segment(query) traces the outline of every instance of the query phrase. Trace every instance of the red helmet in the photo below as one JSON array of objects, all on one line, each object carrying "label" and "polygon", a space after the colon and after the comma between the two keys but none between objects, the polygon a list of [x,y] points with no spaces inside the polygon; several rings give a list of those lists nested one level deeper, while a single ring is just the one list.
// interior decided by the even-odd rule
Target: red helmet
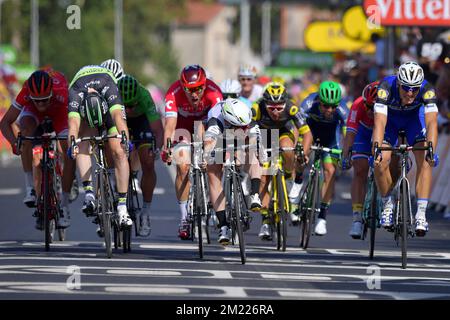
[{"label": "red helmet", "polygon": [[379,83],[379,81],[376,81],[369,84],[363,89],[362,96],[364,101],[367,106],[372,107],[373,107],[374,104],[377,96],[377,92]]},{"label": "red helmet", "polygon": [[192,88],[199,87],[205,85],[206,81],[206,75],[205,71],[201,66],[197,65],[187,65],[182,71],[180,77],[180,81],[183,87],[186,88]]},{"label": "red helmet", "polygon": [[48,73],[42,70],[38,70],[33,73],[28,79],[27,81],[29,93],[31,99],[46,99],[50,98],[52,94],[52,90],[53,82],[51,78]]}]

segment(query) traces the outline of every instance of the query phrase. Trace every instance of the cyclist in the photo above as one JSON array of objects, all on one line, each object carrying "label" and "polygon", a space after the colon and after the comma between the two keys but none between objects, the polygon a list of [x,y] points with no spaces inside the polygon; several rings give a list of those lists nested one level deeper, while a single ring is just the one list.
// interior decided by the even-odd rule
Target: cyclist
[{"label": "cyclist", "polygon": [[[180,78],[171,85],[166,94],[165,99],[165,106],[164,145],[161,155],[164,162],[171,162],[171,150],[168,149],[167,142],[169,137],[173,142],[175,136],[177,141],[180,136],[189,142],[194,131],[194,122],[206,120],[207,115],[210,109],[217,103],[222,100],[222,95],[219,87],[212,81],[206,78],[205,70],[200,65],[188,65],[181,70]],[[181,215],[181,219],[179,231],[179,237],[184,240],[189,239],[189,225],[186,220],[187,210],[187,203],[190,184],[189,180],[190,154],[182,143],[178,143],[175,150],[178,157],[176,165],[176,174],[175,187]],[[201,124],[196,135],[201,136],[204,130],[203,124]]]},{"label": "cyclist", "polygon": [[[389,146],[395,146],[398,141],[398,134],[400,130],[405,130],[408,144],[415,146],[424,146],[426,141],[431,141],[435,149],[437,145],[437,119],[438,111],[435,91],[431,84],[424,79],[423,69],[415,62],[407,62],[399,66],[397,75],[386,76],[380,83],[377,93],[377,98],[374,107],[375,113],[373,135],[372,140],[374,144]],[[417,211],[415,217],[416,224],[415,229],[417,236],[424,236],[429,229],[426,214],[432,179],[432,166],[437,165],[438,161],[437,153],[431,158],[422,151],[413,151],[417,167],[416,183]],[[383,209],[381,220],[381,225],[390,231],[393,224],[393,215],[394,203],[390,194],[394,182],[389,167],[391,152],[384,151],[379,155],[375,155],[375,177],[378,189],[382,197]]]},{"label": "cyclist", "polygon": [[[280,147],[294,147],[298,140],[299,135],[303,135],[303,141],[306,153],[311,144],[312,136],[303,116],[297,107],[288,99],[288,95],[285,87],[281,84],[274,82],[270,82],[265,86],[263,97],[254,103],[252,107],[253,111],[253,121],[259,128],[266,129],[268,134],[275,134],[275,130],[279,130],[279,143]],[[267,216],[267,209],[269,205],[270,198],[268,193],[268,189],[271,179],[266,174],[258,177],[252,177],[251,182],[252,187],[251,204],[251,209],[255,210],[261,208],[262,220],[262,225],[260,230],[259,237],[264,240],[270,240],[269,223]],[[300,173],[303,169],[296,160],[293,151],[283,152],[285,176],[292,186],[292,176],[294,169]],[[290,216],[294,222],[298,221],[298,217],[294,214]],[[267,136],[267,141],[271,141],[272,137]],[[260,199],[261,194],[262,204]]]},{"label": "cyclist", "polygon": [[[342,93],[339,83],[331,81],[325,81],[320,84],[318,92],[310,94],[302,103],[302,108],[305,112],[306,116],[306,121],[312,132],[314,141],[320,138],[320,145],[325,147],[334,148],[339,148],[340,133],[344,135],[346,130],[347,106],[341,101]],[[318,235],[324,235],[327,233],[326,224],[326,218],[328,209],[331,203],[334,191],[335,173],[341,157],[328,153],[324,153],[323,157],[324,179],[322,189],[322,201],[314,232]]]},{"label": "cyclist", "polygon": [[[26,136],[39,136],[46,132],[50,132],[54,131],[59,136],[67,136],[68,126],[67,122],[68,96],[67,82],[62,74],[59,74],[61,82],[60,90],[53,92],[53,85],[55,82],[47,71],[39,70],[32,73],[24,85],[27,89],[22,89],[22,94],[28,90],[28,97],[20,96],[20,99],[24,99],[23,107],[19,118],[19,122],[22,134]],[[58,148],[63,155],[64,162],[62,180],[62,196],[61,203],[62,211],[61,216],[58,222],[59,227],[67,228],[70,224],[70,215],[68,207],[71,187],[75,176],[75,162],[67,156],[67,141],[58,141]],[[38,199],[41,194],[41,175],[40,164],[42,157],[42,148],[37,141],[36,143],[24,143],[23,153],[32,153],[32,169],[34,181],[34,190],[36,190],[36,198]],[[36,229],[43,230],[43,220],[41,215],[37,214]],[[43,122],[47,118],[51,120],[52,125],[49,126]]]},{"label": "cyclist", "polygon": [[[369,157],[371,154],[371,141],[373,126],[373,121],[374,115],[373,108],[376,98],[379,81],[368,84],[363,90],[362,95],[355,100],[350,110],[349,116],[347,120],[347,133],[344,140],[343,147],[343,155],[342,168],[346,170],[354,166],[354,174],[351,189],[352,201],[353,221],[349,235],[355,239],[360,239],[362,232],[362,215],[361,217],[366,190],[367,178],[369,167]],[[351,148],[352,152],[351,158],[348,157]]]},{"label": "cyclist", "polygon": [[[130,134],[130,139],[149,140],[153,137],[155,138],[156,150],[158,153],[163,143],[163,129],[160,117],[149,91],[142,86],[135,78],[130,75],[124,75],[118,82],[119,90],[125,107],[127,122]],[[141,187],[143,198],[143,206],[141,211],[136,220],[138,224],[138,231],[140,235],[146,237],[150,235],[150,212],[153,193],[156,183],[156,174],[154,166],[155,155],[150,148],[150,143],[141,142],[137,142],[135,146],[138,154],[142,170]]]},{"label": "cyclist", "polygon": [[249,99],[245,98],[246,97],[241,96],[242,87],[238,80],[231,79],[227,79],[223,81],[222,81],[220,85],[220,88],[222,92],[223,98],[224,100],[228,98],[235,98],[240,100],[247,104],[250,108],[252,104]]},{"label": "cyclist", "polygon": [[[26,141],[24,143],[21,151],[17,150],[16,145],[17,132],[20,131],[24,135],[30,136],[34,134],[33,128],[36,117],[31,114],[24,120],[26,125],[22,125],[21,114],[25,107],[31,108],[34,105],[29,86],[28,80],[24,82],[21,90],[0,122],[0,128],[3,135],[7,139],[11,146],[13,153],[21,156],[23,169],[25,178],[25,196],[23,202],[29,207],[35,207],[36,199],[36,192],[34,187],[32,167],[32,144]],[[51,77],[51,94],[52,95],[51,104],[61,101],[67,101],[67,89],[68,85],[65,76],[61,73],[50,68],[41,69]],[[70,193],[69,202],[74,200],[78,195],[75,191],[76,183],[75,179]],[[75,165],[68,161],[68,164],[73,166],[72,171]],[[34,123],[30,125],[26,124],[29,121]],[[38,114],[35,108],[32,112]],[[34,92],[36,95],[40,92]]]},{"label": "cyclist", "polygon": [[261,97],[263,93],[263,87],[256,83],[256,70],[254,67],[247,65],[243,65],[239,68],[238,75],[238,80],[242,87],[241,92],[241,96],[248,99],[253,103]]},{"label": "cyclist", "polygon": [[[76,138],[80,135],[97,135],[105,129],[111,134],[125,131],[127,137],[129,137],[125,113],[115,76],[108,70],[100,66],[88,65],[79,70],[72,81],[69,88],[69,140],[72,135]],[[111,150],[116,172],[116,183],[118,194],[118,203],[117,208],[120,224],[133,225],[127,211],[126,201],[129,173],[129,168],[127,160],[128,142],[124,145],[117,139],[109,139],[107,145]],[[86,194],[83,210],[88,216],[93,214],[95,207],[95,196],[93,192],[91,166],[85,165],[90,163],[89,144],[82,145],[69,151],[72,157],[79,157],[78,165],[81,177]]]},{"label": "cyclist", "polygon": [[[230,129],[241,129],[244,135],[252,119],[252,109],[242,101],[234,98],[229,98],[218,103],[209,111],[208,116],[207,127],[204,140],[204,161],[209,164],[207,168],[209,183],[210,199],[218,219],[219,235],[218,241],[222,244],[227,245],[230,239],[229,230],[229,224],[226,220],[225,209],[225,197],[223,191],[222,183],[223,167],[221,163],[213,163],[211,156],[211,152],[220,138],[230,138],[227,136],[223,137],[224,131]],[[234,138],[239,139],[238,134]]]}]

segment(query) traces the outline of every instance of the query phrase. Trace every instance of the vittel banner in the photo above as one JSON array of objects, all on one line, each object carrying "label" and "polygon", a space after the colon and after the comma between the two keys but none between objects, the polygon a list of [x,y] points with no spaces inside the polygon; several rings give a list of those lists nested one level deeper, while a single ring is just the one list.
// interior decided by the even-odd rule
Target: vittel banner
[{"label": "vittel banner", "polygon": [[436,27],[450,26],[450,0],[364,0],[364,10],[369,20],[373,23],[385,26],[438,26]]}]

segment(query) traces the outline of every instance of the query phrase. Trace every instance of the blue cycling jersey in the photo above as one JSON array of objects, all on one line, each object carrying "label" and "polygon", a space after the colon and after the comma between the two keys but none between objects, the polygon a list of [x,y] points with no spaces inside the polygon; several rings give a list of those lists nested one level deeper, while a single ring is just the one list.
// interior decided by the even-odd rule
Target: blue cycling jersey
[{"label": "blue cycling jersey", "polygon": [[348,114],[348,110],[344,102],[341,101],[331,119],[327,119],[320,110],[319,106],[320,104],[319,95],[317,92],[309,95],[301,104],[301,108],[306,118],[306,121],[313,135],[314,141],[319,137],[321,145],[329,147],[334,147],[338,146],[340,133],[340,129],[346,126],[346,121]]},{"label": "blue cycling jersey", "polygon": [[425,80],[424,80],[414,101],[408,105],[402,105],[400,95],[400,89],[396,75],[392,75],[384,78],[380,83],[377,93],[377,98],[374,107],[375,112],[387,115],[389,109],[389,113],[405,115],[419,108],[423,105],[425,107],[424,111],[425,113],[438,111],[436,103],[436,96],[435,91],[431,84]]}]

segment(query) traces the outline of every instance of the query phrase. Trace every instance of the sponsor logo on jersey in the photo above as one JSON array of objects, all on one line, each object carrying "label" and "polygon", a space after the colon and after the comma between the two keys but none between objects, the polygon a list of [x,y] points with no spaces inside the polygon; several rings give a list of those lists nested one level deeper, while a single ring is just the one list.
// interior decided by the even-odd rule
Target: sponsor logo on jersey
[{"label": "sponsor logo on jersey", "polygon": [[388,96],[388,94],[386,90],[384,89],[378,89],[377,94],[378,98],[382,99],[386,99]]},{"label": "sponsor logo on jersey", "polygon": [[436,94],[435,96],[435,91],[433,90],[429,90],[427,91],[426,91],[423,97],[427,100],[435,98]]},{"label": "sponsor logo on jersey", "polygon": [[298,111],[298,107],[294,105],[292,106],[291,107],[289,111],[289,114],[292,116],[296,115]]}]

